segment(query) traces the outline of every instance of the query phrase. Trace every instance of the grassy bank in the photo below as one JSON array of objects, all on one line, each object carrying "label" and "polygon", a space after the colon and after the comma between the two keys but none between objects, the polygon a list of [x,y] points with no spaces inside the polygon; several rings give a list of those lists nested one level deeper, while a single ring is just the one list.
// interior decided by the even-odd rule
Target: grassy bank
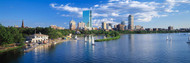
[{"label": "grassy bank", "polygon": [[118,36],[110,38],[104,39],[99,39],[95,40],[95,42],[99,42],[106,41],[115,40],[120,38],[120,35],[118,35]]},{"label": "grassy bank", "polygon": [[0,54],[1,53],[13,50],[23,47],[24,46],[17,46],[15,47],[14,47],[6,49],[0,50]]}]

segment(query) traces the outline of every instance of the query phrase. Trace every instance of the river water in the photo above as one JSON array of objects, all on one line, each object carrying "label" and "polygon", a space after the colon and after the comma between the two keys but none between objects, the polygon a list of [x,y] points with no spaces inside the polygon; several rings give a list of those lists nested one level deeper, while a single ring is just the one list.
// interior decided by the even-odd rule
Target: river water
[{"label": "river water", "polygon": [[[97,42],[93,43],[96,45],[91,45],[94,44],[90,41],[92,37],[87,37],[87,41],[85,43],[85,38],[83,37],[79,37],[79,40],[74,40],[61,43],[56,45],[39,47],[27,53],[18,53],[15,51],[7,53],[0,55],[1,61],[3,63],[190,63],[190,44],[186,42],[188,42],[188,36],[190,36],[186,33],[173,33],[169,34],[127,34],[121,35],[121,38],[117,40],[108,41],[102,42]],[[102,36],[94,36],[93,35],[94,39],[98,39],[105,38]],[[168,35],[168,41],[167,39],[166,41],[167,37]]]}]

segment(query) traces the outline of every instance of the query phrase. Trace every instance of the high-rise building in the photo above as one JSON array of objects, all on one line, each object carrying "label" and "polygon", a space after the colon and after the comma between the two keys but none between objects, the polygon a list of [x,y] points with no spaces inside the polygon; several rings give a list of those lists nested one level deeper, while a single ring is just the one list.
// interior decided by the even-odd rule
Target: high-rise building
[{"label": "high-rise building", "polygon": [[76,28],[76,23],[73,19],[70,21],[69,28],[70,26],[70,30],[75,30]]},{"label": "high-rise building", "polygon": [[173,27],[174,26],[169,26],[168,29],[170,31],[174,30]]},{"label": "high-rise building", "polygon": [[117,26],[118,31],[119,30],[124,30],[125,25],[119,24]]},{"label": "high-rise building", "polygon": [[90,10],[85,10],[87,11],[83,11],[83,21],[87,27],[92,27],[92,11]]},{"label": "high-rise building", "polygon": [[107,25],[106,22],[102,22],[102,29],[106,30],[107,29]]},{"label": "high-rise building", "polygon": [[125,21],[122,21],[121,24],[124,25],[126,24]]},{"label": "high-rise building", "polygon": [[78,23],[78,28],[79,30],[83,30],[85,27],[85,23],[81,21],[81,22]]},{"label": "high-rise building", "polygon": [[128,20],[128,28],[129,30],[133,30],[134,28],[134,17],[131,15],[129,15]]},{"label": "high-rise building", "polygon": [[24,28],[24,20],[22,20],[22,26],[20,27]]}]

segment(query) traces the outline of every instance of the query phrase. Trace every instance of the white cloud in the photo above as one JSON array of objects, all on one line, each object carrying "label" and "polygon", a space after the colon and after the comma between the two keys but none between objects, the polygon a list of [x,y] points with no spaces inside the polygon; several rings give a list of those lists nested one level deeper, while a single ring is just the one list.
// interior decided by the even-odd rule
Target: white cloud
[{"label": "white cloud", "polygon": [[114,25],[119,23],[115,22],[113,18],[104,18],[102,19],[93,19],[93,26],[100,27],[101,27],[102,23],[102,22],[111,23]]},{"label": "white cloud", "polygon": [[120,15],[116,13],[112,13],[112,16],[118,16]]},{"label": "white cloud", "polygon": [[[98,23],[101,22],[105,21],[108,22],[112,22],[116,23],[121,21],[122,20],[127,20],[129,14],[130,14],[134,15],[135,19],[135,21],[140,22],[148,22],[152,20],[152,18],[156,18],[168,16],[169,13],[173,13],[178,12],[180,11],[177,9],[175,9],[175,7],[180,5],[181,4],[186,4],[190,2],[189,0],[164,0],[166,1],[161,3],[159,2],[143,2],[128,0],[109,0],[108,3],[100,4],[93,5],[93,9],[92,7],[93,13],[93,21],[96,26],[102,23]],[[66,11],[68,12],[77,14],[77,16],[82,16],[82,12],[83,10],[87,10],[90,8],[83,8],[73,7],[68,4],[64,5],[58,5],[54,3],[55,4],[50,4],[51,7],[57,9],[57,10]],[[63,16],[67,16],[69,15],[65,15]],[[114,20],[111,20],[112,19]]]},{"label": "white cloud", "polygon": [[61,16],[69,17],[71,15],[62,14]]},{"label": "white cloud", "polygon": [[94,4],[94,7],[98,7],[100,6],[96,4],[95,6]]},{"label": "white cloud", "polygon": [[72,12],[79,15],[80,18],[82,15],[82,11],[86,10],[90,10],[88,8],[84,8],[72,7],[68,5],[70,4],[62,5],[64,4],[59,5],[55,3],[50,4],[51,7],[57,9],[58,10],[65,11]]}]

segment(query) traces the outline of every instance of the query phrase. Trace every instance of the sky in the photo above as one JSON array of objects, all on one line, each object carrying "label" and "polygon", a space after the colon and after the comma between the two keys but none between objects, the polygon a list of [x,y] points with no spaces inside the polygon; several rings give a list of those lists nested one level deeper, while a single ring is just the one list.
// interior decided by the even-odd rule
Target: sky
[{"label": "sky", "polygon": [[69,28],[69,23],[72,19],[77,22],[77,23],[82,21],[82,11],[87,10],[92,10],[92,14],[93,26],[96,27],[100,27],[102,22],[112,23],[113,25],[121,23],[121,21],[126,21],[126,26],[128,22],[128,15],[131,15],[130,14],[134,16],[134,25],[140,25],[145,27],[143,28],[167,28],[168,26],[172,26],[175,28],[190,28],[190,0],[0,0],[0,23],[5,26],[12,26],[16,25],[21,26],[22,22],[23,19],[24,21],[25,26],[34,27],[40,26],[41,27],[48,27],[51,25],[56,25],[60,27]]}]

